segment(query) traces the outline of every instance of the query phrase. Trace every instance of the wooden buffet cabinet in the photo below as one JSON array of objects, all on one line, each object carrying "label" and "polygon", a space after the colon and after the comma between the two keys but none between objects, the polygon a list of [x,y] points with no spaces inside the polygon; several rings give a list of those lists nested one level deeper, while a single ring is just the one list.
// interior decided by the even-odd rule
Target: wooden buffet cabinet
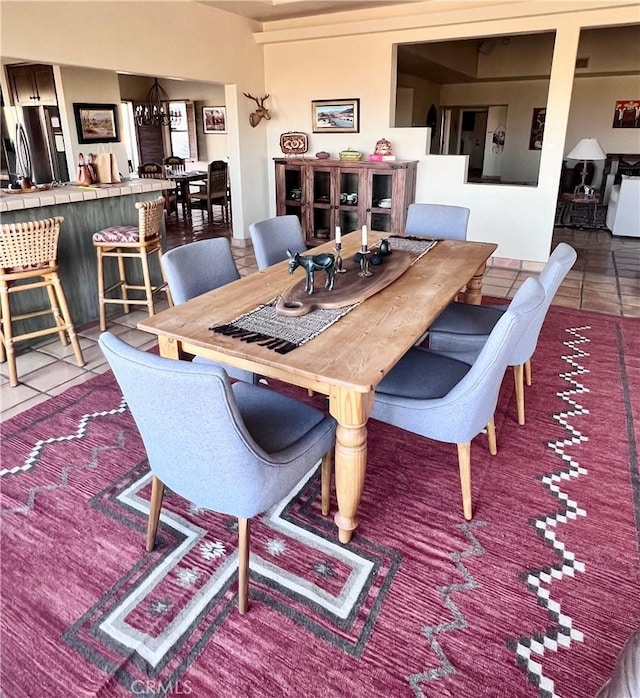
[{"label": "wooden buffet cabinet", "polygon": [[415,193],[417,161],[347,161],[343,159],[291,158],[274,158],[275,165],[276,215],[297,215],[300,219],[307,244],[311,246],[318,245],[334,237],[335,227],[339,225],[344,234],[366,225],[371,230],[393,233],[403,233],[409,204],[415,200]]}]

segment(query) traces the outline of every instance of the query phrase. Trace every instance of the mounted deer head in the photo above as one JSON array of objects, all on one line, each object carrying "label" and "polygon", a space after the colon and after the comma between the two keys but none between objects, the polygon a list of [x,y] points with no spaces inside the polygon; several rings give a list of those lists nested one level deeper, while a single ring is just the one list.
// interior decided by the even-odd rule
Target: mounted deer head
[{"label": "mounted deer head", "polygon": [[248,93],[243,93],[245,97],[254,100],[259,107],[249,115],[249,119],[251,127],[256,127],[263,118],[270,120],[271,118],[269,111],[264,105],[264,102],[271,96],[268,94],[261,98],[257,98]]}]

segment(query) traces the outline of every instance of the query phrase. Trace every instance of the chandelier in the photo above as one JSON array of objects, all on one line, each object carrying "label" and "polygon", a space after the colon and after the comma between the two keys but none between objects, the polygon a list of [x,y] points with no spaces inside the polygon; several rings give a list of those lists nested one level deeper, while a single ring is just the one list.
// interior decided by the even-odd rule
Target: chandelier
[{"label": "chandelier", "polygon": [[138,126],[164,126],[171,125],[175,126],[179,124],[181,119],[181,115],[179,111],[170,111],[169,106],[169,97],[165,90],[159,85],[157,77],[154,82],[147,95],[146,100],[142,103],[136,104],[134,110],[134,117]]}]

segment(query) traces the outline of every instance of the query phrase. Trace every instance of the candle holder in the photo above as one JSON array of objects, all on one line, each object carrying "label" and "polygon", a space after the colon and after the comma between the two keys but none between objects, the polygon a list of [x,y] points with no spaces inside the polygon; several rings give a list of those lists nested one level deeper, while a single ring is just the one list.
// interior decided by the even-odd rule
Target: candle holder
[{"label": "candle holder", "polygon": [[369,268],[370,264],[369,258],[370,252],[366,246],[363,246],[360,251],[359,255],[360,271],[358,272],[358,276],[363,278],[372,276],[372,273]]},{"label": "candle holder", "polygon": [[335,242],[334,248],[336,253],[335,264],[335,269],[336,273],[346,273],[347,270],[343,268],[343,261],[341,252],[342,248],[341,242]]}]

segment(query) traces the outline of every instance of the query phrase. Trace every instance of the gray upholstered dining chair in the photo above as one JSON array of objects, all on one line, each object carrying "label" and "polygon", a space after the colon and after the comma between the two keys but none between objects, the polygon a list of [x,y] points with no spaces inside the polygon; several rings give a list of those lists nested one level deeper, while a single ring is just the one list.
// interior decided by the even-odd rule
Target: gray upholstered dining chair
[{"label": "gray upholstered dining chair", "polygon": [[457,444],[464,517],[469,521],[472,517],[471,472],[471,440],[487,426],[490,452],[496,454],[494,414],[503,377],[510,357],[544,300],[544,291],[538,280],[532,278],[526,280],[507,310],[496,324],[473,365],[437,353],[429,349],[414,347],[393,367],[376,388],[372,418],[435,440]]},{"label": "gray upholstered dining chair", "polygon": [[329,514],[329,480],[332,469],[336,424],[333,418],[304,403],[278,393],[241,382],[232,383],[221,367],[163,358],[132,347],[110,333],[102,333],[99,344],[111,367],[144,442],[152,475],[152,487],[146,547],[149,552],[154,546],[165,486],[199,507],[238,517],[239,523],[238,561],[239,569],[238,609],[243,615],[248,607],[250,519],[268,510],[285,497],[300,480],[322,460],[322,512]]},{"label": "gray upholstered dining chair", "polygon": [[307,248],[305,242],[300,221],[296,215],[286,215],[266,219],[250,224],[249,230],[259,271],[287,258],[287,248],[292,254],[306,252]]},{"label": "gray upholstered dining chair", "polygon": [[[173,248],[164,254],[161,261],[163,270],[174,304],[182,303],[240,278],[233,256],[228,238],[214,238],[193,242]],[[227,366],[222,366],[231,377],[249,382],[255,382],[254,374],[243,369]],[[202,357],[195,357],[194,362],[222,365]]]},{"label": "gray upholstered dining chair", "polygon": [[222,237],[196,241],[168,250],[163,256],[162,263],[174,304],[182,303],[204,293],[241,278],[233,257],[230,243],[227,238]]},{"label": "gray upholstered dining chair", "polygon": [[415,236],[448,239],[466,240],[470,210],[465,207],[450,205],[418,203],[409,204],[405,229],[405,234]]},{"label": "gray upholstered dining chair", "polygon": [[[429,346],[432,350],[445,353],[451,357],[473,363],[497,322],[509,306],[493,306],[471,305],[457,302],[448,306],[429,328]],[[509,365],[514,366],[514,374],[518,423],[525,425],[525,411],[524,384],[531,385],[531,359],[535,351],[541,329],[552,301],[560,285],[576,261],[577,253],[571,246],[561,242],[554,250],[539,276],[539,280],[543,287],[545,294],[544,302],[531,322],[509,361]]]}]

